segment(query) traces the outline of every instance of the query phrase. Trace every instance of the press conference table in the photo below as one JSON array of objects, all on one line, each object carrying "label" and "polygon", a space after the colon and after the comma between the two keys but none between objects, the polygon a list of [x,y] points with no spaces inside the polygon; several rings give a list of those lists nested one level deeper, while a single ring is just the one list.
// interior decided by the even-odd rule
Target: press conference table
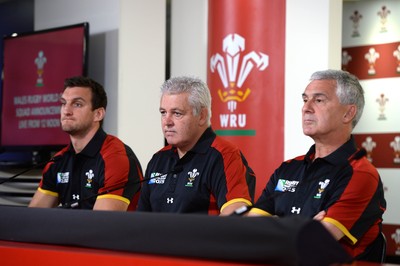
[{"label": "press conference table", "polygon": [[[201,215],[182,215],[128,212],[112,212],[54,209],[46,209],[0,206],[0,266],[19,265],[134,265],[243,265],[328,265],[333,263],[342,264],[350,261],[348,256],[321,224],[315,221],[298,217],[277,219],[269,217],[246,218],[238,217],[224,217]],[[351,265],[380,265],[357,262]]]}]

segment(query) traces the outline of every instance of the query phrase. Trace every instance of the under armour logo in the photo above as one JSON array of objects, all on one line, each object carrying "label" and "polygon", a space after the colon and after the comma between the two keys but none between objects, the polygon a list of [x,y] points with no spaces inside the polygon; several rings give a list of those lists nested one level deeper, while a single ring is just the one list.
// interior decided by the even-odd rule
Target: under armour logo
[{"label": "under armour logo", "polygon": [[73,194],[72,196],[73,200],[79,200],[79,195]]},{"label": "under armour logo", "polygon": [[291,213],[295,214],[293,213],[300,214],[301,208],[299,207],[300,208],[292,207]]},{"label": "under armour logo", "polygon": [[173,202],[174,198],[167,198],[167,204],[173,204]]}]

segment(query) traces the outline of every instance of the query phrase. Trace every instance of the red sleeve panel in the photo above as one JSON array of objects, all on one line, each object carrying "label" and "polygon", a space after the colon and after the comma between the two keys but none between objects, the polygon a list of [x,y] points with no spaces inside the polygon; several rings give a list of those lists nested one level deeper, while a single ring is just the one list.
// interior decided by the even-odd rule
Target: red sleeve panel
[{"label": "red sleeve panel", "polygon": [[384,198],[382,194],[382,183],[377,171],[365,157],[351,163],[353,173],[341,195],[337,201],[327,211],[327,217],[335,220],[345,227],[343,229],[347,239],[355,244],[352,248],[360,251],[352,250],[353,255],[359,253],[375,239],[379,231],[379,224],[382,220],[381,217],[386,207],[386,203],[380,201]]},{"label": "red sleeve panel", "polygon": [[133,153],[131,149],[118,139],[112,136],[108,135],[104,143],[100,152],[104,161],[104,187],[99,189],[99,194],[110,189],[117,189],[109,192],[111,194],[121,196],[131,201],[135,193],[139,191],[140,185],[140,181],[143,177],[141,167],[136,157]]},{"label": "red sleeve panel", "polygon": [[244,159],[240,151],[237,147],[223,139],[218,137],[213,141],[212,147],[220,153],[222,157],[224,170],[226,181],[226,186],[227,192],[225,196],[227,202],[234,200],[241,200],[245,201],[252,202],[251,190],[248,185],[247,176],[250,175],[254,178],[254,174],[250,168],[246,164],[243,159]]}]

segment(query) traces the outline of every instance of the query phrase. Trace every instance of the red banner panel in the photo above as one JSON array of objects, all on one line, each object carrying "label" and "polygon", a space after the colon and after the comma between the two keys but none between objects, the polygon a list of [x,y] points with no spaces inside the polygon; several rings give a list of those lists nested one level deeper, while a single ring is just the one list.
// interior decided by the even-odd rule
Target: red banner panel
[{"label": "red banner panel", "polygon": [[209,4],[208,45],[208,82],[213,100],[212,105],[212,126],[218,135],[223,136],[235,143],[240,147],[257,176],[256,197],[258,197],[275,168],[282,162],[284,150],[284,86],[285,34],[285,7],[286,1],[278,0],[210,0]]},{"label": "red banner panel", "polygon": [[366,149],[368,159],[378,168],[400,168],[400,132],[396,133],[392,133],[366,134],[354,134],[355,139],[358,146]]},{"label": "red banner panel", "polygon": [[371,79],[393,77],[400,77],[400,42],[394,42],[396,43],[378,44],[363,46],[342,48],[342,69],[348,71],[356,76],[360,79]]}]

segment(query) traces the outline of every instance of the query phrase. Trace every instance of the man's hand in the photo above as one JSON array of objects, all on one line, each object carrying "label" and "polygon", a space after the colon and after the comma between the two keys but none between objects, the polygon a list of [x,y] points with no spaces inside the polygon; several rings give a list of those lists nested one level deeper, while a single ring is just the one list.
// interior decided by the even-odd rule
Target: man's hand
[{"label": "man's hand", "polygon": [[322,221],[323,219],[326,215],[326,211],[322,210],[324,211],[321,211],[313,217],[313,219],[318,221]]},{"label": "man's hand", "polygon": [[329,222],[327,222],[323,221],[326,215],[326,211],[321,211],[312,218],[315,220],[320,221],[323,225],[333,236],[336,240],[340,240],[344,235],[344,233],[335,225]]}]

